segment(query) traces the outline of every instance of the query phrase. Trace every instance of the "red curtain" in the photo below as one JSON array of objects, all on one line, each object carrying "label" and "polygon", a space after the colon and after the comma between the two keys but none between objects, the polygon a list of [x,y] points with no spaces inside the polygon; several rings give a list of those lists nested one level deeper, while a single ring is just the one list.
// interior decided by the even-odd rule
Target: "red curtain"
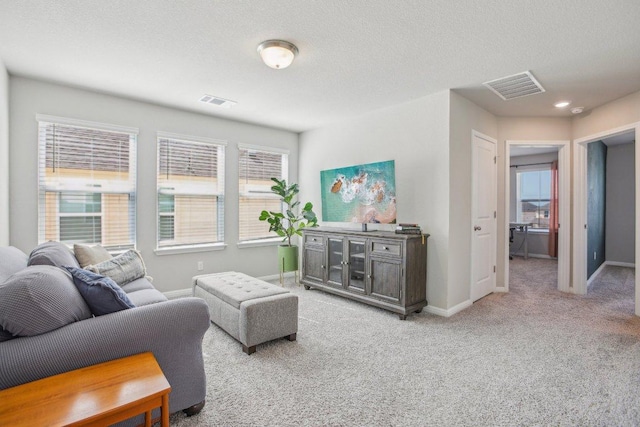
[{"label": "red curtain", "polygon": [[553,161],[551,165],[551,186],[550,201],[549,224],[549,256],[553,257],[557,257],[558,247],[558,226],[559,228],[558,219],[558,161]]}]

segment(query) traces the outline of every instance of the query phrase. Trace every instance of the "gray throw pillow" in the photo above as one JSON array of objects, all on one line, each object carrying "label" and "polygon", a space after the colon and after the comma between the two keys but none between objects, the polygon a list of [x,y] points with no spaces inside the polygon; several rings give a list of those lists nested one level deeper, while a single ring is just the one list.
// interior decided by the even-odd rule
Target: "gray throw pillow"
[{"label": "gray throw pillow", "polygon": [[67,272],[57,267],[40,265],[27,268],[16,273],[6,280],[0,287],[0,327],[14,336],[30,336],[37,335],[54,330],[71,323],[91,317],[91,312]]},{"label": "gray throw pillow", "polygon": [[82,269],[71,267],[66,267],[73,277],[73,281],[94,315],[99,316],[129,308],[134,308],[135,306],[128,297],[126,293],[110,278]]},{"label": "gray throw pillow", "polygon": [[69,266],[80,267],[72,251],[63,243],[54,241],[50,241],[39,245],[30,253],[28,264],[29,266],[40,265],[47,265],[59,267]]},{"label": "gray throw pillow", "polygon": [[74,253],[81,268],[84,268],[89,265],[96,264],[106,261],[112,258],[111,254],[103,247],[100,245],[91,246],[79,244],[74,244]]},{"label": "gray throw pillow", "polygon": [[128,250],[122,254],[95,265],[86,266],[86,270],[111,278],[120,286],[142,277],[146,276],[146,269],[142,258],[139,252],[135,250]]}]

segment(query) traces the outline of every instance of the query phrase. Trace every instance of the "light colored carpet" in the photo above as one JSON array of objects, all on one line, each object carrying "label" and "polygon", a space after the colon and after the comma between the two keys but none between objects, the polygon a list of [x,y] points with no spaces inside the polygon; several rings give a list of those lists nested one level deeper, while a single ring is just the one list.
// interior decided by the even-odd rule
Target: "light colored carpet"
[{"label": "light colored carpet", "polygon": [[515,258],[511,263],[511,293],[490,295],[449,319],[422,312],[401,322],[395,314],[321,292],[288,285],[300,298],[298,342],[279,340],[259,346],[251,357],[242,353],[240,344],[213,324],[204,339],[208,393],[206,406],[200,414],[187,419],[181,412],[171,416],[172,426],[422,426],[610,425],[623,426],[640,425],[640,318],[633,316],[633,270],[608,266],[584,298],[556,291],[556,262],[547,260]]}]

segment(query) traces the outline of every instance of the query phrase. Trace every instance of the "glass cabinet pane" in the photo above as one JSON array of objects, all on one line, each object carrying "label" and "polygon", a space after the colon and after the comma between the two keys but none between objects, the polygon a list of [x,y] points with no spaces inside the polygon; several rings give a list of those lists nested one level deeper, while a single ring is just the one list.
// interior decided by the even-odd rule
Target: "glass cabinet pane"
[{"label": "glass cabinet pane", "polygon": [[365,287],[365,242],[357,241],[349,241],[349,288],[356,288],[364,291]]},{"label": "glass cabinet pane", "polygon": [[329,254],[329,266],[328,281],[340,284],[342,284],[343,263],[343,243],[342,239],[336,239],[328,238]]}]

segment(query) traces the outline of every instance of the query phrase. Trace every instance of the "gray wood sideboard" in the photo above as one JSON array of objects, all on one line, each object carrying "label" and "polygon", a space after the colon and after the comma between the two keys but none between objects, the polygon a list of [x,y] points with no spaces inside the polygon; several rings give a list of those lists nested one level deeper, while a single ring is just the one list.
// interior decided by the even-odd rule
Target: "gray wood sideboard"
[{"label": "gray wood sideboard", "polygon": [[304,230],[303,235],[302,273],[301,282],[307,290],[314,288],[376,306],[399,314],[400,320],[405,320],[408,314],[421,312],[426,304],[427,244],[428,234],[414,235],[380,231],[363,232],[337,228],[315,228]]}]

